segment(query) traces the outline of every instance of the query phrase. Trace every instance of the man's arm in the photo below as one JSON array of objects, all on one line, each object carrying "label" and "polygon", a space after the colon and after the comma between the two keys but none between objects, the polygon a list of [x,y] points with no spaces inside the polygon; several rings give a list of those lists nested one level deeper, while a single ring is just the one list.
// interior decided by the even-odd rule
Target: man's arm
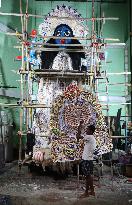
[{"label": "man's arm", "polygon": [[78,127],[78,131],[76,135],[77,141],[80,141],[78,140],[83,138],[83,136],[81,136],[81,133],[83,122],[84,121],[80,121],[80,123]]}]

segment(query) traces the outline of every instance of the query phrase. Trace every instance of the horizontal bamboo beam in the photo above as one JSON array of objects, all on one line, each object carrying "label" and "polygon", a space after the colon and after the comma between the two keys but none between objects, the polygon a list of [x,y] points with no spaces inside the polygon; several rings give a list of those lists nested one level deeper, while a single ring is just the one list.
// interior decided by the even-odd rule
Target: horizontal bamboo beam
[{"label": "horizontal bamboo beam", "polygon": [[[68,47],[69,46],[79,46],[79,47],[83,45],[83,46],[87,47],[91,47],[91,44],[82,44],[84,43],[80,44],[79,43],[77,44],[53,44],[44,42],[44,43],[37,42],[33,43],[31,41],[31,45],[40,46],[40,45],[45,46],[54,46],[52,47],[64,46]],[[99,46],[104,46],[108,47],[112,45],[112,46],[115,44],[111,43],[112,44],[108,43],[99,43],[98,46],[101,47]],[[123,48],[125,44],[124,43],[120,44],[122,43],[116,43],[115,46],[119,45],[120,47],[122,44]],[[119,41],[119,39],[113,39],[111,38],[110,40],[117,41]],[[90,37],[85,40],[90,40],[93,38]],[[104,38],[103,40],[109,40],[108,38]],[[62,36],[61,39],[64,39]],[[76,39],[79,37],[75,37]],[[61,38],[56,38],[59,39]],[[66,37],[65,39],[67,39]],[[84,41],[84,38],[83,39]]]},{"label": "horizontal bamboo beam", "polygon": [[101,106],[109,106],[122,105],[131,105],[131,103],[123,103],[117,102],[119,103],[111,103],[105,104],[101,104]]},{"label": "horizontal bamboo beam", "polygon": [[[94,73],[88,72],[83,73],[83,72],[67,71],[61,71],[63,70],[59,71],[59,70],[57,71],[45,69],[43,70],[44,69],[40,69],[40,71],[36,70],[38,71],[33,70],[29,71],[22,71],[22,70],[18,72],[19,71],[12,70],[12,72],[14,72],[18,74],[28,74],[30,73],[38,75],[51,75],[49,76],[55,75],[59,75],[57,74],[65,76],[67,75],[68,77],[68,75],[71,76],[69,75],[74,76],[74,75],[79,76],[87,76],[92,75],[90,76],[94,75]],[[107,75],[131,75],[131,72],[120,72],[118,73],[107,73]],[[104,76],[97,77],[97,79],[106,79],[107,77],[106,75]],[[132,85],[128,83],[128,86],[130,86]]]},{"label": "horizontal bamboo beam", "polygon": [[[12,104],[8,104],[0,103],[0,107],[4,107],[17,108],[52,108],[52,106],[48,106],[39,104],[33,105],[34,104],[30,105],[22,105]],[[107,104],[101,104],[101,106],[108,106],[123,105],[131,105],[131,103],[109,103]]]},{"label": "horizontal bamboo beam", "polygon": [[115,72],[117,73],[113,72],[115,73],[109,72],[107,73],[102,74],[101,72],[101,76],[95,76],[95,79],[104,79],[108,77],[108,75],[131,75],[131,72]]},{"label": "horizontal bamboo beam", "polygon": [[124,43],[107,43],[106,45],[106,49],[107,47],[111,48],[115,48],[113,47],[119,48],[123,48],[127,45]]},{"label": "horizontal bamboo beam", "polygon": [[[128,83],[107,83],[107,85],[120,85],[129,86],[127,87],[132,86],[132,84]],[[100,84],[106,84],[106,82],[97,82]]]},{"label": "horizontal bamboo beam", "polygon": [[[42,36],[44,37],[40,36],[45,39],[46,38],[60,39],[75,39],[84,40],[88,40],[95,39],[93,40],[99,39],[95,37],[97,36],[93,37],[64,37],[50,36]],[[119,39],[115,38],[100,38],[101,40],[108,41],[121,41]],[[95,43],[97,43],[96,41]]]},{"label": "horizontal bamboo beam", "polygon": [[[32,73],[37,75],[41,74],[45,75],[43,74],[48,75],[48,74],[51,75],[59,75],[57,74],[66,75],[81,75],[79,76],[88,75],[94,75],[94,73],[87,73],[89,72],[85,73],[72,71],[61,71],[57,70],[59,71],[50,70],[52,71],[48,70],[49,71],[40,69],[40,71],[34,71],[36,70],[32,71],[21,71],[17,74],[25,74]],[[107,73],[107,75],[131,75],[131,72],[120,72],[118,73]],[[100,78],[104,79],[108,77],[106,76],[100,76],[99,78]]]},{"label": "horizontal bamboo beam", "polygon": [[59,51],[72,52],[85,52],[88,50],[86,49],[74,49],[60,48],[33,48],[32,50],[39,52],[37,53],[44,51],[49,51],[50,52],[55,51]]},{"label": "horizontal bamboo beam", "polygon": [[0,30],[0,33],[12,36],[21,37],[24,35],[20,33],[18,34],[10,32],[1,32]]},{"label": "horizontal bamboo beam", "polygon": [[[105,43],[105,48],[110,48],[112,45],[113,49],[114,47],[117,48],[117,47],[122,48],[120,47],[124,48],[125,44],[123,43]],[[63,44],[63,46],[70,47],[75,47],[73,46],[79,47],[80,46],[89,47],[92,45],[90,44],[86,44],[80,43],[82,44]],[[47,45],[55,47],[58,46],[62,46],[62,44],[56,44],[58,45],[45,43],[44,45]],[[20,49],[23,47],[21,45],[17,46],[19,45],[13,47],[16,48]],[[97,51],[96,53],[103,52],[101,51]],[[100,67],[104,66],[105,65],[100,65]],[[33,45],[35,45],[34,43]],[[38,45],[37,43],[36,45]],[[32,43],[31,44],[32,46]]]},{"label": "horizontal bamboo beam", "polygon": [[41,104],[32,105],[34,104],[30,105],[22,105],[22,108],[51,108],[51,106],[48,106]]},{"label": "horizontal bamboo beam", "polygon": [[[110,138],[128,138],[132,136],[130,136],[110,136]],[[50,137],[50,135],[46,135],[42,134],[38,135],[40,134],[35,134],[35,136],[46,137]],[[27,135],[27,133],[22,132],[21,135],[23,136]]]},{"label": "horizontal bamboo beam", "polygon": [[118,72],[116,73],[107,73],[107,75],[131,75],[131,72]]},{"label": "horizontal bamboo beam", "polygon": [[[36,35],[35,37],[42,37],[40,38],[47,39],[51,39],[49,38],[56,39],[69,39],[78,40],[76,39],[81,40],[90,40],[94,39],[95,41],[99,39],[95,36],[95,37],[88,36],[90,37],[82,37],[78,36],[74,37],[64,37],[50,36],[46,36]],[[12,33],[8,32],[4,33],[6,32],[0,32],[7,35],[9,35],[19,37],[23,37],[24,34],[18,33]],[[121,39],[113,38],[100,38],[100,40],[105,41],[110,41],[119,42],[120,40]],[[38,45],[36,44],[41,45],[50,45],[54,46],[55,44],[38,43],[33,43],[31,44]],[[30,35],[30,37],[33,37],[34,39],[34,36]],[[60,45],[62,45],[61,43]],[[67,43],[66,45],[68,45]]]},{"label": "horizontal bamboo beam", "polygon": [[[43,18],[62,19],[70,20],[74,20],[76,19],[73,17],[66,17],[52,16],[42,15],[30,14],[26,14],[12,13],[8,13],[0,12],[0,15],[5,16],[3,15],[9,16],[13,16],[22,17],[24,16],[28,18],[29,17]],[[116,21],[120,19],[116,17],[105,17],[97,18],[99,17],[95,18],[88,18],[78,17],[76,18],[79,22],[79,20],[91,21],[95,21],[110,20],[114,20]]]},{"label": "horizontal bamboo beam", "polygon": [[[115,93],[117,97],[118,93],[123,94],[121,95],[125,95],[126,91],[125,90],[123,91],[117,90],[113,90],[112,92],[114,95]],[[94,93],[101,94],[105,94],[105,97],[109,96],[109,92],[104,91],[100,90],[100,91]]]},{"label": "horizontal bamboo beam", "polygon": [[107,110],[108,112],[109,108],[102,108],[102,110]]},{"label": "horizontal bamboo beam", "polygon": [[24,14],[16,13],[8,13],[0,12],[0,15],[5,16],[15,16],[20,17],[24,16]]},{"label": "horizontal bamboo beam", "polygon": [[130,136],[111,136],[111,138],[128,138],[132,136]]},{"label": "horizontal bamboo beam", "polygon": [[[105,20],[103,21],[108,20],[112,20],[116,21],[120,19],[117,17],[104,17],[98,18],[100,17],[88,18],[79,17],[77,18],[78,22],[79,20],[83,21],[81,20],[86,21],[101,21]],[[73,17],[63,17],[53,16],[41,15],[37,15],[29,14],[28,16],[32,17],[41,18],[48,18],[59,19],[74,20],[76,19]]]},{"label": "horizontal bamboo beam", "polygon": [[12,104],[8,104],[0,103],[0,107],[6,107],[19,108],[52,108],[49,106],[47,106],[43,104],[39,104],[25,105]]},{"label": "horizontal bamboo beam", "polygon": [[47,70],[49,71],[44,70],[40,70],[40,72],[36,71],[20,71],[20,74],[26,74],[31,73],[33,74],[46,76],[49,75],[47,76],[52,76],[56,75],[58,79],[59,75],[61,77],[69,76],[68,77],[72,76],[71,77],[75,76],[74,77],[90,76],[95,74],[93,73],[82,72],[68,71],[70,72],[66,71],[58,71],[60,70],[56,71],[52,70],[53,71]]},{"label": "horizontal bamboo beam", "polygon": [[90,44],[78,44],[80,43],[76,44],[57,44],[43,43],[31,43],[31,45],[38,46],[42,45],[43,46],[49,46],[56,47],[63,46],[70,47],[74,47],[74,46],[78,47],[82,46],[89,47],[92,45]]},{"label": "horizontal bamboo beam", "polygon": [[[32,50],[33,50],[39,53],[39,52],[46,51],[52,52],[53,51],[59,51],[72,52],[88,52],[88,51],[86,48],[78,49],[73,48],[75,49],[61,48],[41,48],[43,47],[39,48],[40,47],[36,48],[32,48]],[[103,53],[100,51],[96,52],[97,53],[101,53],[99,52]]]}]

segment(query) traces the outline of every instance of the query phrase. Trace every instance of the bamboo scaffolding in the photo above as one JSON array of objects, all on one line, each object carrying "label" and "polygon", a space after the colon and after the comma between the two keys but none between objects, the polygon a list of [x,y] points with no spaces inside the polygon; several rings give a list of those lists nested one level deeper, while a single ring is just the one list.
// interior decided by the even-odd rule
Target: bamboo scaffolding
[{"label": "bamboo scaffolding", "polygon": [[[22,30],[22,34],[12,33],[5,33],[8,35],[14,36],[21,37],[21,41],[22,43],[21,47],[22,51],[22,67],[20,72],[18,73],[22,76],[20,81],[21,85],[21,99],[22,105],[12,104],[0,104],[0,106],[2,106],[14,108],[19,108],[20,110],[20,130],[22,133],[22,135],[26,135],[22,132],[23,114],[25,107],[29,113],[30,108],[34,109],[39,108],[51,108],[51,106],[47,106],[43,104],[31,104],[30,100],[29,99],[29,92],[30,80],[33,80],[30,78],[30,74],[46,76],[50,77],[57,76],[57,78],[62,77],[70,77],[74,78],[79,77],[83,77],[90,76],[90,82],[91,92],[94,88],[96,90],[94,91],[98,91],[98,86],[99,80],[103,78],[101,77],[96,79],[96,66],[94,65],[95,53],[97,53],[97,49],[92,46],[91,49],[91,67],[90,72],[84,73],[74,73],[61,71],[57,72],[55,71],[49,72],[51,71],[46,71],[46,72],[41,70],[40,72],[34,71],[30,71],[29,68],[29,62],[24,62],[24,57],[25,55],[28,60],[28,46],[24,43],[28,42],[27,36],[24,34],[28,32],[27,31],[28,21],[29,17],[44,18],[53,18],[57,19],[74,20],[74,18],[68,17],[49,16],[45,15],[40,15],[28,14],[28,0],[26,2],[26,13],[25,15],[22,11],[22,0],[20,0],[20,14],[14,13],[4,13],[0,12],[0,15],[14,16],[21,17]],[[96,38],[95,23],[97,21],[102,21],[103,23],[101,28],[101,32],[102,32],[103,24],[104,24],[106,20],[115,20],[115,21],[119,20],[119,18],[111,17],[105,17],[95,18],[94,1],[94,0],[92,2],[92,18],[88,18],[86,15],[86,18],[77,18],[78,21],[83,20],[87,21],[85,22],[91,21],[92,23],[92,29],[91,36],[89,37],[65,37],[45,36],[43,37],[39,35],[35,36],[38,37],[42,37],[43,39],[47,39],[51,38],[56,39],[69,39],[87,40],[91,40],[91,45],[86,44],[84,44],[86,48],[90,46],[94,43],[98,43],[96,41],[98,38]],[[108,85],[113,85],[108,83],[108,76],[113,75],[127,75],[125,76],[131,75],[131,72],[125,71],[127,72],[113,73],[106,73],[106,75],[102,77],[107,81],[105,83],[105,88],[106,88],[105,92],[107,96],[107,104],[102,103],[102,109],[106,109],[107,111],[108,120],[108,124],[110,123],[109,120],[109,106],[122,105],[128,105],[132,103],[110,103],[109,100],[109,96]],[[31,50],[42,51],[57,51],[78,52],[90,52],[86,50],[88,49],[77,49],[47,48],[34,48]],[[24,94],[24,88],[23,84],[26,82],[28,86],[27,93],[27,104],[23,104]],[[111,41],[115,42],[120,40],[119,39],[111,38],[100,38],[103,42],[107,41]],[[40,43],[32,43],[30,44],[36,46],[40,45],[51,46],[55,46],[54,44]],[[102,45],[105,44],[105,48],[106,48],[110,46],[118,46],[114,44],[109,45],[108,43],[102,43]],[[21,160],[21,143],[20,141],[19,150],[19,160]],[[29,115],[28,114],[26,121],[26,125],[28,129],[29,123]],[[69,45],[65,44],[62,46],[82,46],[79,44],[75,44]],[[28,75],[28,82],[24,80],[24,75]],[[124,47],[125,45],[119,42],[119,46]],[[93,81],[93,76],[95,79],[96,86]],[[96,92],[96,95],[100,94],[100,92]],[[79,175],[79,169],[78,171],[78,177]],[[29,35],[31,36],[29,37],[35,37],[33,36]],[[104,106],[106,106],[106,108],[103,107]],[[126,81],[125,84],[127,83]],[[124,84],[119,84],[122,85]],[[79,177],[78,180],[79,182]]]},{"label": "bamboo scaffolding", "polygon": [[[73,39],[86,40],[93,40],[91,39],[97,40],[98,38],[96,36],[92,37],[77,37],[79,36],[75,37],[63,37],[49,36],[39,36],[44,39],[48,38],[57,39]],[[100,40],[109,41],[121,41],[117,38],[100,38]],[[98,43],[101,44],[105,44],[103,43]]]},{"label": "bamboo scaffolding", "polygon": [[[105,25],[105,21],[106,20],[102,19],[103,20],[99,23],[103,23],[100,25],[100,29],[99,36],[102,36],[103,29],[104,23]],[[102,17],[103,19],[104,18],[104,13],[103,11]]]},{"label": "bamboo scaffolding", "polygon": [[[52,108],[52,106],[48,106],[39,104],[35,105],[22,105],[20,106],[16,104],[17,105],[13,104],[4,104],[0,103],[0,107],[4,107],[17,108]],[[125,102],[127,103],[122,103],[118,102],[120,103],[115,103],[103,104],[99,101],[101,105],[101,106],[105,106],[110,105],[108,106],[121,105],[131,105],[131,103]]]},{"label": "bamboo scaffolding", "polygon": [[[21,23],[22,31],[23,35],[22,37],[23,41],[26,41],[27,40],[27,36],[25,34],[27,31],[27,24],[26,20],[25,15],[23,17],[22,10],[22,0],[20,0],[20,7]],[[21,69],[24,70],[26,70],[27,64],[29,62],[25,62],[24,59],[25,55],[27,57],[28,48],[23,43],[22,46],[22,65]],[[18,163],[19,167],[19,172],[21,171],[21,167],[22,161],[21,157],[22,153],[22,138],[20,134],[19,139],[19,157],[18,161],[19,159]],[[21,102],[23,102],[25,95],[24,97],[25,92],[24,94],[24,89],[25,83],[23,81],[24,76],[21,73]],[[22,133],[23,125],[24,110],[22,108],[23,104],[20,109],[20,133]],[[29,2],[26,2],[26,9],[27,7],[27,3]]]},{"label": "bamboo scaffolding", "polygon": [[[22,137],[21,135],[23,127],[23,110],[24,109],[20,108],[20,114],[19,116],[20,120],[19,124],[20,128],[19,127],[20,132],[19,137],[19,156],[18,160],[19,174],[21,170],[22,152]],[[24,98],[23,85],[24,87],[23,76],[21,73],[20,80],[21,80],[20,89],[21,96],[21,100],[22,102]],[[22,16],[22,0],[20,0],[20,8],[21,20],[22,32],[24,32],[24,24]],[[23,61],[24,57],[24,45],[22,45],[22,67],[23,71],[25,67],[24,64],[24,59]]]},{"label": "bamboo scaffolding", "polygon": [[22,129],[22,124],[23,116],[23,112],[21,108],[20,110],[20,115],[19,119],[20,117],[19,121],[20,119],[19,125],[20,123],[20,133],[18,134],[19,138],[19,152],[18,165],[18,169],[19,167],[18,171],[20,174],[21,168],[22,154],[22,135],[21,137]]},{"label": "bamboo scaffolding", "polygon": [[[67,46],[82,46],[82,45],[87,47],[91,47],[91,44],[82,44],[84,43],[80,44],[62,44],[64,45],[60,44],[56,44],[58,45],[49,43],[43,42],[45,43],[36,42],[35,43],[31,43],[31,45],[35,45],[35,46],[39,45],[40,47],[40,45],[45,46],[52,46],[54,47],[65,46],[69,47]],[[125,44],[123,43],[107,43],[103,42],[105,43],[101,42],[103,43],[99,43],[99,46],[103,46],[105,45],[107,47],[116,45],[114,46],[123,46],[124,48]],[[120,41],[120,40],[116,38],[117,39],[113,38],[102,38],[102,40],[107,41],[107,40],[116,41]],[[80,38],[80,40],[90,40],[93,38],[89,37],[83,38],[77,37],[73,37],[74,39],[78,39]],[[52,37],[55,39],[69,39],[68,37],[64,38],[65,37],[57,38]],[[99,38],[95,38],[96,40]]]},{"label": "bamboo scaffolding", "polygon": [[[113,93],[117,93],[118,94],[120,91],[121,94],[125,93],[125,89],[124,91],[116,90],[112,90]],[[105,93],[107,92],[104,90],[100,90],[95,93],[103,94],[101,93]],[[104,95],[106,96],[108,94]],[[117,95],[116,95],[116,96],[117,96]]]},{"label": "bamboo scaffolding", "polygon": [[[46,36],[36,35],[36,37],[39,37],[45,39],[50,39],[48,38],[57,39],[69,39],[78,40],[76,39],[81,40],[92,40],[92,37],[78,37],[80,36],[72,37],[64,37],[50,36]],[[5,33],[4,31],[4,34],[18,37],[21,36],[19,37],[23,37],[23,34],[19,33],[13,33],[7,32]],[[120,40],[117,38],[100,38],[101,40],[106,41],[115,41],[119,42]],[[55,46],[55,44],[38,43],[34,43],[35,46],[35,44],[38,45],[36,44],[41,45],[50,45]],[[96,40],[99,38],[95,37],[93,38]],[[30,35],[30,37],[35,37],[31,35]],[[99,43],[103,45],[105,43]],[[57,44],[60,45],[62,46],[62,44]],[[68,45],[67,43],[66,45]]]},{"label": "bamboo scaffolding", "polygon": [[109,107],[105,108],[102,107],[102,110],[107,110],[105,111],[109,110]]},{"label": "bamboo scaffolding", "polygon": [[40,70],[39,72],[37,71],[20,71],[20,74],[29,74],[29,72],[36,75],[40,75],[47,76],[47,75],[52,77],[52,76],[56,75],[57,77],[61,76],[59,77],[67,77],[65,76],[71,77],[69,76],[73,77],[74,75],[74,77],[93,76],[94,74],[89,72],[89,73],[84,72],[86,73],[80,72],[75,72],[61,71],[46,71]]},{"label": "bamboo scaffolding", "polygon": [[6,107],[19,108],[51,108],[51,106],[47,106],[42,104],[38,104],[34,105],[35,104],[31,105],[22,105],[12,104],[8,104],[0,103],[0,107]]},{"label": "bamboo scaffolding", "polygon": [[[91,21],[96,21],[109,20],[116,21],[120,19],[117,17],[107,17],[97,18],[99,17],[95,18],[97,17],[92,18],[88,18],[82,17],[83,18],[78,17],[77,20],[80,21],[78,20]],[[38,15],[28,14],[29,17],[43,18],[47,17],[45,18],[62,19],[71,20],[75,20],[74,16],[73,18],[71,17],[65,17],[51,16]]]},{"label": "bamboo scaffolding", "polygon": [[[120,85],[129,86],[127,87],[132,86],[132,84],[128,83],[108,83],[108,85]],[[99,82],[99,84],[105,84],[105,82]]]},{"label": "bamboo scaffolding", "polygon": [[[97,86],[97,80],[94,85],[93,82],[94,77],[95,75],[96,77],[96,67],[94,63],[95,56],[96,50],[96,48],[94,46],[92,46],[91,51],[92,51],[91,54],[91,66],[90,70],[91,74],[93,72],[94,74],[94,76],[92,76],[90,76],[90,85],[91,93],[93,90],[94,92]],[[91,41],[91,45],[94,45],[94,44],[96,41],[95,37],[96,37],[95,27],[95,23],[94,19],[95,15],[94,4],[94,0],[92,0],[92,17],[93,21],[92,22],[91,37],[92,37]],[[95,95],[98,97],[98,94]]]},{"label": "bamboo scaffolding", "polygon": [[[107,104],[110,106],[113,106],[118,105],[116,106],[123,105],[131,105],[131,103],[126,103],[128,102],[124,103],[119,102],[117,103],[111,103]],[[106,104],[101,104],[101,106],[106,106],[108,105]]]},{"label": "bamboo scaffolding", "polygon": [[[36,46],[50,46],[55,47],[64,46],[68,47],[71,46],[69,47],[75,46],[79,46],[79,47],[83,46],[88,47],[92,47],[92,45],[90,44],[82,44],[84,43],[80,44],[79,43],[77,44],[53,44],[44,42],[44,43],[37,42],[33,43],[32,42],[30,43],[29,41],[30,46],[29,44],[30,47],[32,45],[38,47]],[[112,39],[108,38],[105,38],[103,39],[104,41],[107,40],[111,39],[109,40],[115,41],[119,41],[119,39],[116,39],[112,38],[114,39],[110,38]],[[110,46],[112,45],[109,43],[100,43],[99,46],[105,46],[103,45],[107,46],[105,45]],[[85,39],[83,37],[83,40],[91,40],[90,36],[89,38]],[[124,44],[118,43],[114,44],[117,46],[118,44],[124,46]],[[64,38],[62,38],[61,36],[61,40],[62,39],[64,39]],[[56,38],[59,40],[60,38]],[[70,38],[66,38],[65,39],[68,39]],[[47,48],[49,47],[45,47]],[[77,37],[76,38],[77,40]],[[112,44],[113,46],[113,43]]]},{"label": "bamboo scaffolding", "polygon": [[103,74],[99,76],[95,76],[95,79],[105,79],[107,76],[112,75],[131,75],[131,72],[115,72],[117,73],[108,72],[106,77],[106,74]]},{"label": "bamboo scaffolding", "polygon": [[78,53],[82,52],[80,53],[85,52],[87,52],[87,49],[74,49],[60,48],[33,48],[32,50],[39,52],[38,53],[42,51],[47,51],[51,52],[55,51],[59,51],[72,52],[80,52]]},{"label": "bamboo scaffolding", "polygon": [[[80,44],[62,44],[64,45],[60,44],[56,44],[58,45],[52,44],[44,43],[45,46],[50,46],[55,47],[59,46],[72,47],[80,47]],[[87,48],[91,47],[91,44],[83,44],[82,42],[81,46],[85,47],[89,47]],[[17,45],[15,46],[14,47],[14,48],[21,49],[21,48],[20,44],[19,46]],[[107,43],[106,46],[107,44],[107,48],[111,47],[111,43]],[[39,44],[34,44],[35,48],[41,48],[36,46],[39,46]],[[29,50],[31,48],[32,42],[29,46]],[[115,45],[116,49],[118,45],[118,44],[117,42]],[[98,53],[102,53],[101,49],[99,52],[98,50]],[[86,52],[90,52],[92,51],[86,50]],[[99,65],[101,67],[105,65]],[[120,48],[120,44],[119,42],[119,46]],[[122,47],[124,47],[123,44]],[[44,47],[47,48],[49,47]]]},{"label": "bamboo scaffolding", "polygon": [[7,35],[19,37],[23,37],[23,34],[15,32],[16,33],[6,32],[1,32],[0,30],[0,33],[2,33]]},{"label": "bamboo scaffolding", "polygon": [[[18,14],[20,13],[8,13],[0,12],[0,15],[4,16],[6,16],[4,15],[9,16],[24,17],[25,15],[28,19],[30,17],[43,18],[47,18],[51,19],[49,18],[56,19],[62,19],[71,20],[75,20],[75,18],[73,17],[63,17],[53,16],[41,15],[31,14],[25,13],[27,14],[22,13]],[[78,17],[77,20],[80,21],[78,20],[93,21],[99,21],[106,20],[110,20],[114,21],[114,20],[116,21],[120,19],[116,17],[109,17],[95,18],[96,17],[92,18],[87,18],[83,17],[85,18]]]},{"label": "bamboo scaffolding", "polygon": [[[128,72],[128,49],[129,48],[125,47],[124,54],[124,66],[125,72]],[[127,136],[128,135],[127,130],[127,124],[128,120],[125,116],[125,124],[126,122],[125,128],[126,126],[125,131],[125,135]],[[126,103],[125,110],[125,114],[128,115],[128,106]],[[126,75],[125,76],[125,83],[128,83],[129,79],[127,78],[130,76]],[[128,96],[129,92],[128,94],[128,90],[126,86],[125,89],[125,96]],[[125,140],[125,150],[127,150],[127,137]],[[132,87],[132,84],[131,85]]]},{"label": "bamboo scaffolding", "polygon": [[[46,135],[42,134],[38,135],[39,134],[35,134],[35,136],[46,137],[50,137],[50,135]],[[26,132],[22,132],[21,134],[22,136],[26,136],[28,134]]]},{"label": "bamboo scaffolding", "polygon": [[118,48],[123,48],[127,45],[124,43],[107,43],[105,44],[106,48],[115,48],[113,47]]},{"label": "bamboo scaffolding", "polygon": [[[83,77],[90,76],[91,81],[90,83],[91,91],[94,89],[98,90],[98,85],[100,78],[97,78],[96,77],[96,66],[94,65],[95,53],[97,53],[97,49],[92,47],[91,52],[92,59],[91,64],[91,68],[90,73],[67,73],[61,72],[63,73],[53,72],[51,73],[50,71],[46,72],[35,72],[29,71],[29,64],[28,59],[25,63],[24,59],[25,55],[27,60],[28,58],[28,46],[24,43],[28,41],[27,36],[25,36],[25,33],[27,33],[27,25],[29,17],[43,18],[47,17],[48,18],[62,19],[69,20],[74,20],[74,18],[53,16],[41,15],[28,14],[28,0],[26,2],[26,14],[23,14],[22,9],[22,0],[20,0],[20,14],[16,14],[6,13],[3,14],[5,15],[9,15],[21,17],[22,30],[22,34],[7,34],[10,35],[19,36],[23,38],[21,39],[22,45],[22,71],[20,72],[21,78],[21,97],[22,105],[15,105],[10,107],[15,108],[20,108],[20,130],[23,136],[24,135],[25,135],[22,130],[23,119],[24,109],[26,108],[27,112],[26,125],[27,130],[30,125],[29,120],[29,109],[32,108],[36,109],[37,108],[51,108],[50,106],[34,104],[30,104],[29,95],[30,78],[30,74],[40,75],[53,77],[53,75],[57,75],[57,78],[62,77],[73,77],[74,75],[74,78],[79,77]],[[110,17],[106,18],[104,16],[100,18],[95,18],[94,4],[94,0],[92,2],[92,18],[78,18],[78,22],[80,20],[85,20],[86,22],[91,21],[92,21],[92,30],[91,37],[74,37],[69,39],[90,40],[92,44],[93,43],[96,42],[95,31],[95,21],[103,21],[103,23],[107,20],[117,20],[120,18],[113,18],[115,17],[108,18]],[[128,72],[120,73],[107,73],[104,77],[106,81],[105,86],[106,90],[105,91],[107,98],[107,104],[102,104],[102,106],[106,106],[106,108],[102,108],[107,110],[108,124],[109,130],[110,128],[109,107],[109,106],[122,105],[127,105],[132,103],[109,103],[108,78],[109,75],[126,75],[126,77],[132,73]],[[67,52],[87,52],[87,49],[69,49],[55,48],[57,49],[51,48],[41,48],[37,49],[35,48],[31,50],[42,51],[63,51],[63,50]],[[23,86],[25,82],[24,78],[25,76],[23,75],[28,75],[28,81],[26,81],[28,87],[27,92],[26,98],[27,104],[23,104],[24,94],[24,86]],[[20,136],[19,143],[19,162],[21,161],[22,143],[22,139]],[[115,42],[120,40],[119,39],[109,38],[102,38],[103,41],[111,41]],[[55,39],[64,39],[63,37],[45,36],[44,39],[52,38]],[[78,186],[79,184],[79,166],[78,164],[77,176]],[[40,45],[44,45],[49,46],[48,44],[44,43],[45,44],[31,44],[35,46]],[[96,86],[93,81],[93,77],[95,77],[96,79]],[[116,138],[122,137],[123,136],[110,136]],[[77,45],[73,44],[75,45],[68,45],[70,46],[79,46],[81,45]],[[69,46],[66,44],[62,45],[67,47]],[[0,12],[0,15],[4,15],[2,14],[4,13]],[[90,46],[86,44],[86,48]],[[96,92],[97,95],[101,93],[97,92]],[[68,40],[68,37],[64,38]],[[108,44],[104,46],[108,47]],[[50,45],[54,47],[53,43],[52,45]],[[8,106],[10,106],[9,103]]]},{"label": "bamboo scaffolding", "polygon": [[123,72],[111,73],[107,73],[107,75],[131,75],[131,72],[125,71],[127,72]]},{"label": "bamboo scaffolding", "polygon": [[[63,74],[66,73],[64,74],[74,75],[76,72],[78,76],[79,75],[85,75],[83,74],[88,75],[86,74],[91,75],[92,75],[94,74],[89,71],[89,73],[82,72],[68,71],[63,71],[61,70],[55,71],[47,69],[40,69],[40,70],[39,72],[37,68],[37,71],[33,70],[29,71],[22,71],[24,70],[18,71],[12,70],[12,72],[14,72],[18,74],[29,74],[27,73],[38,74],[36,75],[41,74],[45,74],[43,73],[47,74],[51,74],[52,76],[52,72],[54,74],[59,74],[59,73]],[[131,72],[120,72],[118,73],[107,73],[107,75],[131,75]],[[105,76],[98,76],[100,77],[95,77],[95,79],[104,79],[107,77]],[[132,85],[128,83],[130,86]]]},{"label": "bamboo scaffolding", "polygon": [[23,18],[22,14],[23,16],[22,11],[22,0],[20,0],[20,13],[21,17],[20,15],[21,19],[22,31],[23,34],[24,30],[24,25],[22,24],[24,24],[23,20],[22,16]]},{"label": "bamboo scaffolding", "polygon": [[123,117],[132,117],[132,115],[128,115],[128,116],[126,114],[125,116],[121,116],[121,119]]},{"label": "bamboo scaffolding", "polygon": [[130,138],[132,136],[111,136],[110,138],[114,139],[115,138],[122,138],[127,139],[125,138]]},{"label": "bamboo scaffolding", "polygon": [[7,12],[3,13],[5,12],[0,12],[0,15],[5,16],[15,16],[19,17],[24,16],[24,14],[16,13],[5,13]]},{"label": "bamboo scaffolding", "polygon": [[[110,122],[109,109],[109,99],[108,86],[108,79],[106,76],[105,83],[106,81],[105,87],[106,85],[106,92],[107,104],[106,108],[107,108],[106,112],[107,112],[108,126],[108,131],[110,135]],[[107,77],[107,72],[106,75]]]}]

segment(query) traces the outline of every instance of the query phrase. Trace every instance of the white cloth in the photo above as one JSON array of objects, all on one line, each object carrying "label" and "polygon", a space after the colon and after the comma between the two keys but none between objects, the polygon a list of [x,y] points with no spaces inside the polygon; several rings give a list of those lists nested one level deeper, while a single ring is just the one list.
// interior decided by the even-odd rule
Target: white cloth
[{"label": "white cloth", "polygon": [[61,51],[61,53],[60,51],[54,59],[52,67],[53,70],[63,70],[64,71],[69,70],[73,70],[72,65],[72,61],[69,55],[69,53],[68,55],[65,51]]},{"label": "white cloth", "polygon": [[85,135],[87,134],[83,135],[84,141],[85,141],[84,148],[82,156],[83,161],[84,160],[93,160],[93,154],[96,147],[96,141],[93,135]]}]

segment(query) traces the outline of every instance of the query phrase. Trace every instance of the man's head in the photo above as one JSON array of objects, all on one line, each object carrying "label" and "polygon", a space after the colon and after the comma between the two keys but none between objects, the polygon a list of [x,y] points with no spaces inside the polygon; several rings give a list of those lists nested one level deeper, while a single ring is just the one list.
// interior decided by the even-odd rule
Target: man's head
[{"label": "man's head", "polygon": [[[72,30],[68,25],[64,24],[59,24],[61,25],[57,26],[55,30],[53,35],[59,37],[73,37],[73,31]],[[55,43],[58,44],[70,44],[72,40],[70,39],[55,39]]]},{"label": "man's head", "polygon": [[95,132],[95,126],[93,125],[89,125],[86,129],[86,134],[91,135]]}]

